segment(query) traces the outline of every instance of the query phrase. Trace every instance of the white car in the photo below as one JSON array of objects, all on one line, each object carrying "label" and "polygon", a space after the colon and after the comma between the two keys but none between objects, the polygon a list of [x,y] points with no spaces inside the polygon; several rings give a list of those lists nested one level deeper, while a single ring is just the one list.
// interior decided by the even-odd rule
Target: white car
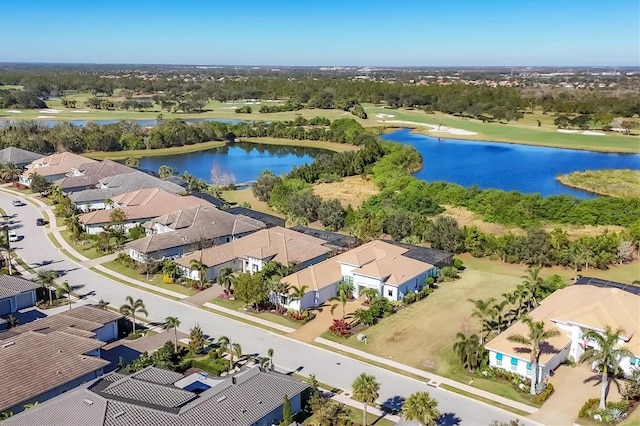
[{"label": "white car", "polygon": [[16,232],[12,230],[10,232],[9,230],[8,236],[9,242],[17,242],[18,240],[18,236]]}]

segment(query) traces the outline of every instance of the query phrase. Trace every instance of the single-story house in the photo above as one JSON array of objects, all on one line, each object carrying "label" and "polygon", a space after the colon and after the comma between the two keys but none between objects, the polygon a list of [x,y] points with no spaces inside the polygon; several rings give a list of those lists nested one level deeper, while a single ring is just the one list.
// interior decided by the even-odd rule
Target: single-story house
[{"label": "single-story house", "polygon": [[21,169],[25,168],[27,165],[35,161],[42,159],[44,155],[36,153],[31,152],[20,148],[14,147],[8,147],[0,150],[0,164],[13,163],[17,168]]},{"label": "single-story house", "polygon": [[338,284],[343,281],[352,283],[354,287],[354,297],[358,297],[364,289],[371,288],[376,290],[378,294],[392,301],[400,300],[410,292],[416,292],[423,288],[427,277],[437,277],[438,269],[433,265],[406,256],[408,249],[379,240],[375,240],[365,244],[282,278],[281,282],[287,286],[301,288],[306,285],[308,289],[302,300],[293,299],[286,295],[279,295],[281,304],[289,308],[298,310],[318,306],[336,296]]},{"label": "single-story house", "polygon": [[132,173],[136,170],[123,164],[111,160],[93,161],[85,163],[73,168],[61,178],[53,182],[57,186],[65,193],[81,191],[85,189],[95,188],[99,181],[104,178],[121,174]]},{"label": "single-story house", "polygon": [[[36,290],[40,287],[33,282],[20,277],[2,274],[0,277],[0,316],[7,316],[21,309],[33,306],[36,302]],[[0,329],[4,328],[0,326]]]},{"label": "single-story house", "polygon": [[36,173],[46,178],[47,181],[52,182],[64,177],[68,173],[82,165],[97,161],[69,152],[61,152],[44,157],[36,160],[27,165],[25,172],[19,177],[19,182],[26,186],[30,186],[31,182],[31,174]]},{"label": "single-story house", "polygon": [[280,423],[283,419],[283,401],[285,394],[290,401],[292,414],[301,411],[303,404],[303,395],[308,389],[307,384],[286,375],[262,370],[258,367],[253,367],[230,376],[220,377],[211,377],[204,373],[195,372],[187,376],[168,370],[153,367],[149,367],[129,375],[118,372],[110,373],[80,388],[5,420],[7,426],[28,426],[46,424],[85,424],[105,426],[118,425],[190,426],[195,425],[222,426],[236,425],[251,426],[269,426]]},{"label": "single-story house", "polygon": [[184,189],[180,186],[170,182],[165,181],[140,171],[116,175],[107,177],[99,180],[96,188],[67,193],[75,208],[85,212],[106,208],[105,200],[110,199],[122,194],[127,193],[146,188],[155,188],[176,194],[184,193]]},{"label": "single-story house", "polygon": [[[546,328],[559,330],[561,334],[542,344],[537,374],[538,381],[542,380],[563,362],[570,358],[577,361],[587,348],[594,347],[596,343],[585,338],[585,334],[591,330],[602,332],[608,325],[613,329],[622,328],[624,332],[619,342],[619,346],[627,348],[635,357],[620,360],[620,366],[626,375],[630,375],[633,370],[640,368],[640,296],[625,290],[614,288],[603,288],[590,285],[573,285],[568,287],[558,290],[543,300],[537,308],[530,312],[530,316],[536,321],[544,321]],[[484,345],[489,352],[490,365],[514,372],[524,377],[532,377],[529,348],[508,340],[509,336],[517,334],[526,335],[529,329],[523,322],[519,321]]]},{"label": "single-story house", "polygon": [[169,258],[176,258],[188,253],[205,248],[230,242],[266,227],[264,223],[244,216],[231,214],[212,206],[198,205],[193,207],[175,211],[148,221],[143,225],[147,231],[147,237],[126,243],[129,252],[129,256],[138,262],[144,263],[152,259],[157,261]]},{"label": "single-story house", "polygon": [[285,265],[296,264],[300,269],[319,262],[327,258],[332,249],[325,246],[323,240],[308,236],[283,227],[272,227],[255,232],[244,237],[230,242],[221,246],[216,246],[194,252],[177,260],[183,276],[199,281],[199,272],[190,270],[191,260],[201,260],[208,268],[206,280],[214,281],[222,268],[230,268],[234,271],[239,271],[253,273],[261,270],[268,261],[276,261]]},{"label": "single-story house", "polygon": [[125,214],[127,219],[124,224],[125,229],[129,229],[137,225],[181,208],[191,207],[197,205],[209,205],[205,200],[192,196],[182,196],[156,188],[147,188],[114,196],[111,200],[113,204],[105,209],[93,211],[79,215],[79,220],[88,234],[93,235],[102,232],[105,226],[111,223],[110,216],[114,209],[121,209]]}]

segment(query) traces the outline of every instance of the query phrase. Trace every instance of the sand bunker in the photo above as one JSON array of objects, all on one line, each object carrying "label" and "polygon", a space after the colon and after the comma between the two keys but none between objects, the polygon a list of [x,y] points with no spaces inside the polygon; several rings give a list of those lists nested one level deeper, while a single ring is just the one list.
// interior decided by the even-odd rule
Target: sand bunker
[{"label": "sand bunker", "polygon": [[446,127],[448,126],[434,125],[428,124],[408,121],[398,120],[378,120],[378,122],[387,123],[407,124],[428,127],[431,129],[430,132],[435,133],[447,133],[452,135],[456,135],[469,136],[476,135],[477,133],[461,129]]},{"label": "sand bunker", "polygon": [[234,107],[222,107],[219,109],[230,109],[234,110],[238,108],[237,106],[232,106]]},{"label": "sand bunker", "polygon": [[55,117],[47,116],[37,116],[36,119],[51,119]]},{"label": "sand bunker", "polygon": [[561,129],[557,129],[557,132],[564,133],[578,133],[578,131],[577,130]]},{"label": "sand bunker", "polygon": [[87,113],[90,111],[84,110],[75,110],[71,111],[71,113]]},{"label": "sand bunker", "polygon": [[380,114],[376,114],[377,119],[378,118],[383,118],[381,119],[388,118],[392,118],[395,116],[390,114],[378,113]]},{"label": "sand bunker", "polygon": [[62,110],[54,109],[47,109],[45,110],[40,110],[39,113],[52,114],[57,114],[61,112],[62,112]]},{"label": "sand bunker", "polygon": [[589,131],[585,131],[581,134],[586,135],[599,135],[597,136],[605,135],[605,133],[601,132]]},{"label": "sand bunker", "polygon": [[16,114],[22,113],[22,111],[16,110],[7,110],[4,112],[11,113],[18,113]]}]

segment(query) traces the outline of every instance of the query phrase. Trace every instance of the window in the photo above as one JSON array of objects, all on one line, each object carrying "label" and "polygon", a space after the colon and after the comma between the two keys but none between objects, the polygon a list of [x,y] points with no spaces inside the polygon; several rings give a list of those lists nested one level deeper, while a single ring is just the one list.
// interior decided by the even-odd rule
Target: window
[{"label": "window", "polygon": [[394,290],[390,289],[388,291],[388,296],[392,297],[393,295],[393,291]]},{"label": "window", "polygon": [[496,363],[499,367],[500,366],[502,365],[503,355],[499,353],[497,353],[496,356]]},{"label": "window", "polygon": [[512,357],[511,360],[511,370],[513,371],[517,371],[518,363],[518,359]]},{"label": "window", "polygon": [[529,377],[532,373],[532,367],[530,363],[527,363],[526,366],[527,371],[527,375],[529,375]]},{"label": "window", "polygon": [[351,276],[343,276],[343,282],[353,284],[353,277]]}]

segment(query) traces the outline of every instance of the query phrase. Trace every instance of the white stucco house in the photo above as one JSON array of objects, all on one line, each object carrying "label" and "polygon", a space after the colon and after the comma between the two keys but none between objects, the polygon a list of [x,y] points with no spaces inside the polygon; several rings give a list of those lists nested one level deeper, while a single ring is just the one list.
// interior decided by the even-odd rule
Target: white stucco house
[{"label": "white stucco house", "polygon": [[318,306],[336,296],[338,284],[343,281],[352,283],[355,289],[354,296],[359,297],[363,289],[370,288],[375,289],[380,295],[392,301],[399,301],[408,293],[418,291],[423,288],[426,278],[430,276],[437,277],[438,269],[433,265],[408,256],[410,249],[379,240],[375,240],[365,244],[283,278],[281,282],[287,286],[300,288],[307,285],[307,291],[302,300],[297,300],[285,295],[279,295],[281,304],[291,309],[300,310]]},{"label": "white stucco house", "polygon": [[[537,308],[529,313],[535,321],[544,321],[546,328],[557,328],[562,333],[543,344],[537,374],[538,382],[550,375],[561,363],[570,358],[577,361],[588,347],[595,347],[595,342],[585,339],[584,335],[590,330],[601,332],[609,325],[612,329],[622,328],[624,332],[618,346],[628,348],[634,355],[633,359],[626,357],[620,361],[620,366],[626,375],[630,375],[634,369],[640,368],[640,296],[618,288],[603,288],[590,285],[573,285],[556,291],[543,300]],[[487,343],[485,347],[489,352],[489,360],[490,366],[502,368],[516,373],[524,377],[532,377],[532,369],[529,349],[508,340],[508,336],[516,334],[527,335],[528,327],[519,321]]]},{"label": "white stucco house", "polygon": [[35,160],[26,166],[25,172],[19,177],[19,181],[22,185],[31,186],[31,175],[36,173],[44,177],[47,181],[52,182],[65,177],[68,174],[73,173],[73,169],[78,169],[81,165],[85,165],[91,163],[96,163],[96,161],[70,152],[63,152],[54,154]]}]

